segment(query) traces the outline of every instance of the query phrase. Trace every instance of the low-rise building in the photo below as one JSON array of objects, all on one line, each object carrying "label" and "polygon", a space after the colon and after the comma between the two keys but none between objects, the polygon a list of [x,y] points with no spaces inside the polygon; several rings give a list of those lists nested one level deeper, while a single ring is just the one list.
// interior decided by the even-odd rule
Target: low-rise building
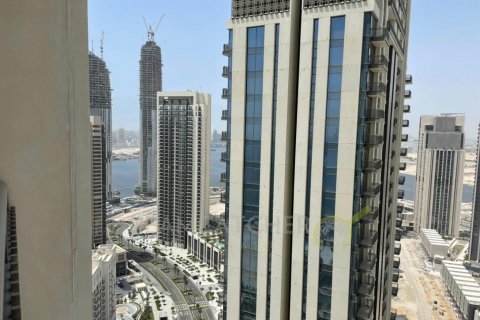
[{"label": "low-rise building", "polygon": [[436,230],[430,229],[421,229],[420,236],[422,244],[427,252],[430,258],[432,259],[436,256],[448,257],[448,250],[449,246],[444,239],[440,236]]},{"label": "low-rise building", "polygon": [[116,275],[117,277],[126,275],[127,273],[127,251],[119,246],[115,246],[116,256]]},{"label": "low-rise building", "polygon": [[223,233],[220,234],[216,233],[202,234],[192,233],[190,230],[187,234],[187,249],[190,255],[192,254],[210,267],[218,271],[223,272],[224,268],[224,250]]},{"label": "low-rise building", "polygon": [[476,319],[475,314],[480,308],[480,286],[472,276],[468,270],[464,267],[462,262],[457,262],[445,260],[443,262],[443,267],[441,272],[443,281],[446,288],[455,301],[464,319],[471,320]]},{"label": "low-rise building", "polygon": [[93,307],[93,320],[111,320],[115,319],[115,296],[116,274],[116,252],[114,244],[109,244],[107,245],[100,245],[96,250],[92,250],[92,285]]}]

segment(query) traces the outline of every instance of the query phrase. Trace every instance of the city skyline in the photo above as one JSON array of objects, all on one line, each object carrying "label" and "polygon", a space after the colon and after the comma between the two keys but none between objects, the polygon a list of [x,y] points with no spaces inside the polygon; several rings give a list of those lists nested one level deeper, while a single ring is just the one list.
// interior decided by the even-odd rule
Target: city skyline
[{"label": "city skyline", "polygon": [[[225,62],[221,54],[222,45],[227,41],[228,35],[225,29],[226,22],[230,16],[230,2],[210,0],[195,2],[184,0],[160,3],[150,0],[139,2],[125,0],[120,2],[111,0],[101,1],[89,0],[89,47],[94,41],[94,52],[98,54],[101,35],[105,31],[104,55],[111,72],[113,103],[113,129],[123,127],[127,130],[139,130],[138,99],[138,60],[139,48],[148,39],[142,16],[154,26],[164,13],[165,15],[155,37],[164,57],[164,90],[188,89],[212,92],[212,130],[225,130],[225,125],[221,120],[221,111],[225,106],[219,92],[224,85],[221,72]],[[476,102],[480,100],[480,70],[480,65],[471,63],[480,49],[480,22],[477,18],[480,14],[480,2],[460,0],[450,7],[439,6],[432,0],[424,0],[412,2],[411,38],[407,71],[414,77],[413,96],[410,103],[416,106],[410,115],[411,125],[405,132],[416,139],[420,116],[454,111],[466,113],[466,139],[468,143],[476,143],[479,118],[475,116]],[[462,50],[461,57],[457,52],[467,42],[470,50]],[[462,23],[444,23],[447,21],[462,21]],[[185,25],[179,24],[180,20],[189,21]],[[206,38],[210,39],[207,46],[202,40]],[[190,10],[178,10],[180,6]],[[189,73],[189,77],[181,76]]]}]

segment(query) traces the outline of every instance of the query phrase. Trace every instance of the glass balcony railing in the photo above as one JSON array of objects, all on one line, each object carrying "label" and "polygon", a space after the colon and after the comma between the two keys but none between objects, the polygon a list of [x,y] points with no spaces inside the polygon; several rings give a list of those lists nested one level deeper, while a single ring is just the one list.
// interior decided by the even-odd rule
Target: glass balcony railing
[{"label": "glass balcony railing", "polygon": [[382,160],[374,159],[376,160],[372,160],[364,161],[363,166],[364,171],[377,171],[382,168],[382,164],[383,164]]},{"label": "glass balcony railing", "polygon": [[399,214],[403,213],[404,207],[404,205],[402,204],[398,204],[397,207],[397,213]]},{"label": "glass balcony railing", "polygon": [[365,196],[369,197],[373,197],[377,196],[380,192],[381,188],[381,184],[377,183],[367,183],[363,186],[362,190],[362,194]]},{"label": "glass balcony railing", "polygon": [[368,95],[371,97],[381,96],[385,96],[387,91],[387,87],[384,83],[378,82],[371,84],[368,91]]},{"label": "glass balcony railing", "polygon": [[400,151],[400,155],[403,156],[407,156],[408,154],[408,149],[406,148],[401,148]]},{"label": "glass balcony railing", "polygon": [[399,176],[399,179],[398,184],[400,185],[404,185],[406,180],[406,177],[404,176]]},{"label": "glass balcony railing", "polygon": [[222,131],[221,135],[221,139],[222,141],[226,141],[229,140],[229,136],[228,132],[224,131]]},{"label": "glass balcony railing", "polygon": [[378,232],[374,231],[370,232],[369,231],[368,235],[363,238],[360,242],[360,246],[365,247],[372,247],[377,243],[378,239]]},{"label": "glass balcony railing", "polygon": [[364,320],[370,320],[373,312],[373,306],[369,305],[361,305],[357,313],[357,319]]},{"label": "glass balcony railing", "polygon": [[372,271],[375,266],[377,261],[376,256],[377,255],[371,254],[369,258],[370,259],[362,260],[361,261],[359,268],[361,271],[368,272]]},{"label": "glass balcony railing", "polygon": [[368,135],[365,140],[365,144],[370,145],[378,145],[382,143],[383,143],[383,137],[379,135]]},{"label": "glass balcony railing", "polygon": [[402,134],[401,139],[402,142],[407,142],[409,138],[408,134]]},{"label": "glass balcony railing", "polygon": [[224,120],[228,120],[229,116],[229,111],[227,110],[222,110],[222,114],[221,119]]},{"label": "glass balcony railing", "polygon": [[226,66],[224,66],[222,72],[222,77],[227,78],[229,77],[230,72],[228,67]]},{"label": "glass balcony railing", "polygon": [[228,99],[229,97],[229,93],[228,89],[224,88],[222,91],[222,98],[224,99]]},{"label": "glass balcony railing", "polygon": [[371,208],[370,212],[369,213],[365,215],[360,218],[361,221],[367,223],[375,222],[378,218],[379,214],[379,209],[377,208]]},{"label": "glass balcony railing", "polygon": [[411,106],[409,105],[404,105],[403,112],[406,113],[410,113],[411,111]]},{"label": "glass balcony railing", "polygon": [[225,44],[223,45],[223,49],[222,51],[223,55],[228,57],[228,55],[229,57],[231,53],[231,49],[229,45],[230,44]]},{"label": "glass balcony railing", "polygon": [[384,119],[385,117],[385,111],[379,108],[373,107],[369,108],[368,108],[366,112],[366,119],[369,120],[375,120]]}]

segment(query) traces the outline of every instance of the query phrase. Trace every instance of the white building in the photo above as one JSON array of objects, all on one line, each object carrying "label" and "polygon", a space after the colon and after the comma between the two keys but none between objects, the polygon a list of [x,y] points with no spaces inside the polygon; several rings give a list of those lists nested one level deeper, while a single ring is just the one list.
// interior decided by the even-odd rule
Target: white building
[{"label": "white building", "polygon": [[420,233],[421,242],[428,254],[432,260],[435,256],[440,256],[446,258],[448,255],[448,250],[449,246],[443,238],[439,235],[437,231],[432,229],[422,229]]},{"label": "white building", "polygon": [[459,236],[459,231],[463,185],[465,151],[464,146],[465,139],[464,132],[464,123],[465,119],[463,115],[442,115],[438,116],[422,116],[420,121],[416,181],[416,189],[414,209],[415,221],[415,229],[418,234],[421,229],[435,229],[441,236]]},{"label": "white building", "polygon": [[227,122],[227,131],[221,135],[227,142],[227,152],[221,155],[226,164],[226,223],[228,227],[226,261],[226,319],[390,319],[393,274],[395,239],[396,235],[397,197],[403,197],[403,191],[398,189],[400,165],[402,130],[409,122],[402,117],[410,108],[404,105],[404,98],[411,95],[404,85],[412,79],[406,75],[410,6],[409,0],[380,1],[320,0],[232,0],[232,19],[228,22],[229,42],[223,49],[229,60],[222,73],[228,80],[228,87],[222,92],[228,106],[221,115]]},{"label": "white building", "polygon": [[480,309],[480,287],[476,280],[472,276],[467,269],[463,266],[462,262],[456,262],[445,260],[443,262],[443,267],[441,272],[444,285],[455,301],[461,312],[463,319],[469,320],[473,320]]},{"label": "white building", "polygon": [[210,267],[218,271],[223,272],[224,270],[224,250],[223,233],[220,238],[219,235],[211,234],[200,234],[192,233],[190,230],[187,234],[187,249],[189,254],[192,254]]},{"label": "white building", "polygon": [[107,245],[100,245],[97,249],[92,251],[92,286],[93,320],[111,320],[115,319],[115,309],[116,305],[115,298],[116,274],[116,252],[114,243]]}]

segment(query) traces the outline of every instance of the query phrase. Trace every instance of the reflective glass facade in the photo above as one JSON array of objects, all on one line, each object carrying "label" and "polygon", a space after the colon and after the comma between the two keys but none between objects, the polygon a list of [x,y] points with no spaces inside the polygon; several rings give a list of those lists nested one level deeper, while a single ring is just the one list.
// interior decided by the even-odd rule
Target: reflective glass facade
[{"label": "reflective glass facade", "polygon": [[247,64],[246,95],[245,113],[244,152],[243,195],[242,220],[242,252],[240,314],[240,319],[256,319],[257,265],[258,243],[259,197],[261,146],[262,97],[263,91],[264,38],[264,26],[247,28],[247,55],[246,60]]},{"label": "reflective glass facade", "polygon": [[342,73],[344,41],[345,25],[345,16],[339,16],[331,19],[329,59],[328,81],[327,88],[326,123],[325,133],[322,202],[321,221],[320,245],[319,283],[318,306],[318,319],[330,319],[331,305],[332,279],[334,229],[335,225],[336,187],[340,112],[341,101]]}]

